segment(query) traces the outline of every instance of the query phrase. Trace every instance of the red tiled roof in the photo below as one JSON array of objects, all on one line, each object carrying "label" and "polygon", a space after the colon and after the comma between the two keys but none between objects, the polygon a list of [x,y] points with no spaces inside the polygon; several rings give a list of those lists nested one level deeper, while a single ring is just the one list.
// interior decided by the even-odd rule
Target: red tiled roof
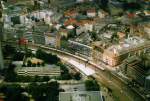
[{"label": "red tiled roof", "polygon": [[87,10],[87,13],[95,13],[97,11],[94,9],[91,9]]},{"label": "red tiled roof", "polygon": [[79,13],[75,10],[69,10],[71,11],[67,11],[63,14],[66,16],[73,17],[71,16],[75,16]]},{"label": "red tiled roof", "polygon": [[77,20],[72,18],[69,19],[64,22],[64,24],[65,26],[70,25],[76,24],[77,22]]}]

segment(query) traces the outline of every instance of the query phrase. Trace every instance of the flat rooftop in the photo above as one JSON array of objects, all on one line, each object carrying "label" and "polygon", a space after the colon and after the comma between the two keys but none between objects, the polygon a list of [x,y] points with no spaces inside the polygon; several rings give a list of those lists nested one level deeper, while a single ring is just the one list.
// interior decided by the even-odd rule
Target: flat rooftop
[{"label": "flat rooftop", "polygon": [[103,101],[102,98],[101,92],[97,91],[89,91],[91,92],[87,91],[75,91],[73,92],[61,92],[59,95],[59,101]]},{"label": "flat rooftop", "polygon": [[150,47],[150,42],[148,40],[140,38],[141,37],[131,37],[127,39],[126,39],[122,42],[118,43],[120,44],[114,45],[113,45],[107,48],[106,51],[113,54],[120,55],[128,52],[134,50],[141,48],[143,48]]}]

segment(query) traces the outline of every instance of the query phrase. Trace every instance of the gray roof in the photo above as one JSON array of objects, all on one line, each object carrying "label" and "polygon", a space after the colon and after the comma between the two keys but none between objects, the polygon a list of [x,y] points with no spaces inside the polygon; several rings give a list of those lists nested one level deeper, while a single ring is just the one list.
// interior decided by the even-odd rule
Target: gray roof
[{"label": "gray roof", "polygon": [[59,96],[60,100],[59,98],[59,101],[103,101],[102,98],[101,92],[97,91],[89,91],[91,92],[85,91],[76,91],[74,92],[61,92]]}]

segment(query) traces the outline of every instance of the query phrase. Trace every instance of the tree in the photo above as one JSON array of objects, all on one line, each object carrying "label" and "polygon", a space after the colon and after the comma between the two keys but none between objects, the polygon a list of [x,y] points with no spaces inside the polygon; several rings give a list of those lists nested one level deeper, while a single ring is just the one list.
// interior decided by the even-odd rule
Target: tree
[{"label": "tree", "polygon": [[43,90],[45,89],[41,89],[41,85],[40,87],[37,83],[32,83],[26,88],[28,93],[32,95],[32,96],[35,100],[36,101],[43,101]]},{"label": "tree", "polygon": [[39,48],[36,52],[36,57],[40,59],[44,60],[44,62],[52,64],[57,64],[60,60],[61,59],[57,57],[57,56],[50,53],[47,53],[43,51],[40,49]]},{"label": "tree", "polygon": [[31,67],[32,65],[32,67],[36,67],[37,64],[36,63],[32,63]]},{"label": "tree", "polygon": [[80,80],[81,78],[81,74],[78,72],[74,74],[74,79],[76,80]]},{"label": "tree", "polygon": [[39,82],[44,80],[41,79],[43,78],[37,75],[34,77],[34,82]]},{"label": "tree", "polygon": [[100,0],[101,2],[101,6],[105,11],[108,7],[108,4],[109,0]]},{"label": "tree", "polygon": [[28,97],[23,95],[22,92],[23,94],[24,90],[20,85],[16,84],[12,84],[10,85],[2,85],[0,88],[0,92],[4,93],[6,98],[3,100],[8,101],[29,101],[29,98]]},{"label": "tree", "polygon": [[36,0],[34,0],[34,8],[35,10],[39,10],[40,8],[40,3]]},{"label": "tree", "polygon": [[38,62],[37,65],[39,68],[41,66],[40,62]]},{"label": "tree", "polygon": [[28,57],[32,57],[33,55],[32,51],[27,49],[26,54],[25,52],[26,59]]},{"label": "tree", "polygon": [[96,80],[86,80],[85,82],[86,90],[89,91],[99,91],[100,89],[100,87]]},{"label": "tree", "polygon": [[47,101],[58,101],[59,89],[59,83],[57,81],[53,81],[53,82],[48,83],[47,92],[46,90]]},{"label": "tree", "polygon": [[15,48],[10,45],[5,45],[3,49],[3,52],[4,56],[8,56],[14,54],[16,52]]},{"label": "tree", "polygon": [[22,52],[16,52],[15,54],[14,52],[13,59],[15,61],[22,61],[24,57],[25,54]]},{"label": "tree", "polygon": [[132,2],[125,2],[123,5],[124,10],[131,10],[135,11],[140,10],[142,9],[142,5],[138,2],[130,1]]},{"label": "tree", "polygon": [[32,66],[32,64],[31,60],[28,60],[27,62],[27,66],[30,67]]},{"label": "tree", "polygon": [[16,77],[17,75],[15,71],[15,68],[16,66],[12,64],[10,64],[9,67],[4,69],[3,72],[5,79],[5,81],[12,82],[16,81]]},{"label": "tree", "polygon": [[50,77],[48,76],[44,76],[43,79],[43,81],[49,81],[50,79]]},{"label": "tree", "polygon": [[35,100],[36,101],[58,101],[59,89],[59,84],[55,81],[52,82],[44,84],[40,83],[42,84],[32,83],[26,88],[29,94],[33,95],[32,96]]},{"label": "tree", "polygon": [[92,37],[93,41],[96,41],[97,37],[97,36],[96,32],[91,32],[91,39]]},{"label": "tree", "polygon": [[68,80],[72,79],[71,74],[70,74],[68,69],[65,65],[60,62],[56,64],[59,66],[60,66],[61,72],[61,79],[64,80]]},{"label": "tree", "polygon": [[43,68],[45,66],[45,62],[42,62],[41,66],[42,64]]},{"label": "tree", "polygon": [[111,37],[111,42],[116,43],[120,42],[119,41],[119,37],[117,33],[113,33],[113,35]]}]

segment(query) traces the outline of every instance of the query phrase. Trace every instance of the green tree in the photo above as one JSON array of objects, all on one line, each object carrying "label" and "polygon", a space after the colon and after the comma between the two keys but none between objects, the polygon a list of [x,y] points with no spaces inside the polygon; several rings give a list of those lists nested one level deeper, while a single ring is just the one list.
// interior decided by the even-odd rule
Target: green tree
[{"label": "green tree", "polygon": [[26,58],[29,57],[33,57],[34,55],[31,50],[27,49],[25,54]]},{"label": "green tree", "polygon": [[28,60],[27,62],[27,66],[30,67],[32,66],[32,64],[31,60]]},{"label": "green tree", "polygon": [[3,51],[4,57],[14,54],[16,51],[16,49],[10,45],[5,45],[3,49]]},{"label": "green tree", "polygon": [[44,62],[51,64],[57,64],[60,60],[57,56],[50,53],[47,53],[43,51],[40,49],[39,48],[36,52],[36,57],[40,59],[44,60]]},{"label": "green tree", "polygon": [[91,32],[91,39],[92,37],[93,41],[96,41],[97,40],[97,36],[96,32]]},{"label": "green tree", "polygon": [[0,92],[4,93],[6,98],[3,100],[8,101],[29,101],[29,97],[26,96],[22,94],[24,91],[24,90],[20,85],[16,84],[13,84],[9,85],[2,85],[0,88]]},{"label": "green tree", "polygon": [[72,79],[72,78],[71,74],[70,74],[68,69],[65,65],[60,62],[56,64],[59,66],[60,66],[61,72],[61,79],[63,80],[67,80]]},{"label": "green tree", "polygon": [[118,43],[119,41],[119,37],[117,33],[113,33],[113,35],[111,37],[111,42],[114,43]]},{"label": "green tree", "polygon": [[38,65],[34,63],[33,62],[31,66],[34,67],[36,67]]},{"label": "green tree", "polygon": [[44,84],[31,83],[27,88],[28,93],[32,95],[32,96],[35,100],[36,101],[58,101],[59,89],[59,84],[55,81],[52,82]]},{"label": "green tree", "polygon": [[5,79],[5,81],[12,82],[16,81],[16,77],[17,75],[15,71],[16,66],[12,64],[10,64],[9,67],[4,69],[3,72]]},{"label": "green tree", "polygon": [[38,62],[37,65],[39,67],[42,65]]},{"label": "green tree", "polygon": [[76,80],[80,80],[81,78],[81,74],[78,72],[74,74],[74,79]]},{"label": "green tree", "polygon": [[44,76],[43,79],[43,81],[49,81],[50,79],[50,77],[48,76]]},{"label": "green tree", "polygon": [[86,90],[89,91],[99,91],[100,89],[100,87],[96,80],[86,80],[85,82]]}]

